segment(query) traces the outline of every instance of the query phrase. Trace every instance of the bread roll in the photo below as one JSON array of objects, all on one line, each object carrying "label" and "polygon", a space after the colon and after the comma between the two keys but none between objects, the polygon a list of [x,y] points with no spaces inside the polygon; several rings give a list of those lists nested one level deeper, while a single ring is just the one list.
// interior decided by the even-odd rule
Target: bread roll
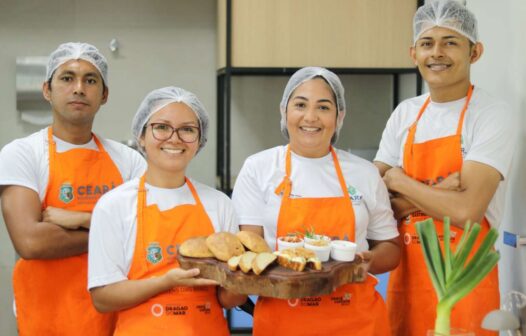
[{"label": "bread roll", "polygon": [[237,233],[237,236],[243,245],[249,250],[257,253],[268,252],[272,251],[266,242],[261,236],[254,232],[250,231],[241,231]]},{"label": "bread roll", "polygon": [[265,252],[261,253],[259,253],[253,261],[252,264],[252,269],[254,273],[258,275],[262,273],[266,268],[276,260],[277,256],[271,253]]},{"label": "bread roll", "polygon": [[233,256],[241,255],[244,251],[244,247],[239,240],[234,234],[226,232],[218,232],[209,236],[206,240],[206,245],[216,258],[222,261],[227,261]]},{"label": "bread roll", "polygon": [[191,238],[185,241],[180,245],[179,249],[179,253],[184,256],[188,257],[201,258],[205,258],[214,257],[214,255],[207,246],[206,241],[207,237],[194,237],[196,238]]}]

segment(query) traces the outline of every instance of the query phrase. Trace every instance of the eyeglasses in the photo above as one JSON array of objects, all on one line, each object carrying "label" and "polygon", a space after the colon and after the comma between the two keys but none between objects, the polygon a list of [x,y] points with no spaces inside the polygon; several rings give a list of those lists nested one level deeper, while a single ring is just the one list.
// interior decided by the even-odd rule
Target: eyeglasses
[{"label": "eyeglasses", "polygon": [[163,123],[152,123],[146,126],[151,126],[152,130],[152,134],[155,139],[160,141],[164,141],[170,139],[176,132],[178,137],[182,142],[188,143],[192,143],[198,140],[200,133],[199,127],[193,126],[184,126],[177,128],[175,128],[170,125]]}]

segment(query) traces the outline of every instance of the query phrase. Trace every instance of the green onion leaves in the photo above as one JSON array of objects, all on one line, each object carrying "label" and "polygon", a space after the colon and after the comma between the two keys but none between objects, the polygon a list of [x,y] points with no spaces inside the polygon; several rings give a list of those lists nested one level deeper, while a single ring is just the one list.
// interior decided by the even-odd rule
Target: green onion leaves
[{"label": "green onion leaves", "polygon": [[437,315],[435,326],[435,332],[449,335],[450,325],[450,314],[452,309],[457,302],[471,292],[477,285],[498,263],[500,255],[492,249],[498,237],[497,229],[490,228],[483,241],[473,255],[471,252],[482,227],[477,223],[466,223],[463,233],[455,251],[450,248],[450,218],[444,217],[444,252],[441,247],[432,218],[416,223],[416,228],[421,244],[427,268],[438,298]]}]

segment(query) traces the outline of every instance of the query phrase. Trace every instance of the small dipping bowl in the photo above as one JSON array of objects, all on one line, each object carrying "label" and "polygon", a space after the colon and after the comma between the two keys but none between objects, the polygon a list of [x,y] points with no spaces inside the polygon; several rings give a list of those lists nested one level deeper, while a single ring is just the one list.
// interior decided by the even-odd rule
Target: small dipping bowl
[{"label": "small dipping bowl", "polygon": [[341,240],[335,240],[331,242],[331,252],[330,254],[332,259],[339,261],[354,261],[355,255],[357,244],[349,241]]},{"label": "small dipping bowl", "polygon": [[306,236],[304,237],[305,241],[305,243],[310,243],[322,240],[325,241],[330,242],[331,240],[332,239],[328,236],[324,235],[314,235],[314,237],[312,238]]},{"label": "small dipping bowl", "polygon": [[304,241],[302,238],[295,236],[281,236],[283,237],[278,237],[277,242],[278,247],[278,251],[280,251],[288,248],[292,248],[303,247],[304,245]]},{"label": "small dipping bowl", "polygon": [[331,244],[330,240],[321,239],[319,240],[314,240],[310,242],[305,242],[304,248],[313,251],[321,262],[328,262],[331,251]]}]

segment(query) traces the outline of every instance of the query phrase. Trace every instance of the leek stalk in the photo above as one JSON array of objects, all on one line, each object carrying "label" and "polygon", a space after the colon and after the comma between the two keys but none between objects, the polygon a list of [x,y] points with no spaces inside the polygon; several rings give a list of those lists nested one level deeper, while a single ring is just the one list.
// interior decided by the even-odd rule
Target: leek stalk
[{"label": "leek stalk", "polygon": [[468,259],[481,228],[478,223],[466,223],[461,239],[454,252],[450,247],[450,218],[444,217],[444,254],[442,251],[433,220],[429,219],[416,223],[416,229],[419,236],[427,268],[438,298],[437,313],[435,324],[435,332],[449,336],[451,311],[458,301],[471,292],[478,284],[496,265],[500,257],[499,253],[491,249],[499,236],[496,229],[490,228],[483,241],[471,258]]}]

